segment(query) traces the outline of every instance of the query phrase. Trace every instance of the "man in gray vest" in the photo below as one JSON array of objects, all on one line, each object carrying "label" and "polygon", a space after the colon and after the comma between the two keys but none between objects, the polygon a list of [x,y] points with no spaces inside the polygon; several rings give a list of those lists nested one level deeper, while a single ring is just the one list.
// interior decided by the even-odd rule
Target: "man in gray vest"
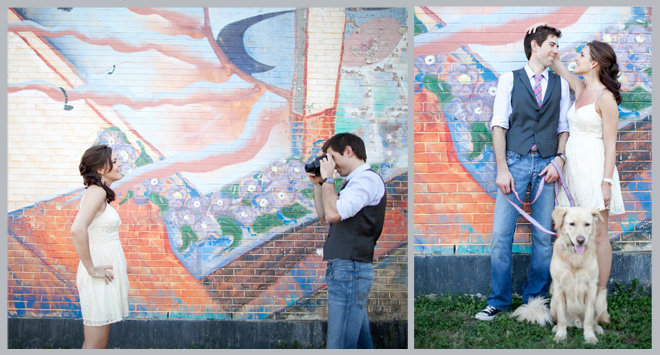
[{"label": "man in gray vest", "polygon": [[[506,198],[521,206],[514,194],[514,190],[524,199],[529,186],[533,197],[542,179],[547,183],[539,196],[531,206],[531,216],[545,228],[551,231],[555,195],[552,183],[558,179],[558,172],[550,161],[554,159],[562,169],[564,162],[564,149],[568,134],[566,115],[570,106],[569,88],[566,81],[547,69],[558,54],[558,40],[562,33],[553,27],[541,26],[533,33],[526,35],[523,43],[528,62],[524,68],[503,74],[499,79],[490,126],[492,130],[493,146],[497,167],[497,181],[498,191],[495,204],[491,248],[491,290],[487,300],[487,307],[475,315],[477,319],[489,321],[510,307],[512,295],[511,270],[511,259],[513,239],[519,214]],[[546,295],[550,281],[549,265],[552,255],[552,237],[532,225],[531,258],[527,278],[523,291],[523,302],[527,303],[530,298]]]},{"label": "man in gray vest", "polygon": [[[329,233],[323,248],[323,259],[327,261],[326,278],[328,289],[328,318],[327,349],[373,348],[366,307],[368,297],[373,280],[373,270],[372,265],[375,245],[383,229],[386,205],[386,193],[383,179],[368,166],[364,141],[359,137],[350,133],[340,133],[327,140],[321,149],[328,156],[320,161],[320,177],[308,172],[309,179],[314,183],[314,192],[315,206],[321,223],[330,222]],[[333,177],[335,170],[346,179],[338,195]]]}]

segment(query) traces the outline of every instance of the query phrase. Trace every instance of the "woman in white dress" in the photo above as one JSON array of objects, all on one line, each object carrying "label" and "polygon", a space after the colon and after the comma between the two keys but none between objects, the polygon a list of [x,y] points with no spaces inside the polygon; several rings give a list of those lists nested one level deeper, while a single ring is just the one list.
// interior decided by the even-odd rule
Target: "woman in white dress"
[{"label": "woman in white dress", "polygon": [[128,315],[128,282],[126,261],[117,231],[121,223],[120,217],[110,204],[115,198],[115,194],[109,186],[122,177],[120,170],[121,166],[110,147],[103,145],[90,147],[83,155],[79,167],[86,190],[80,202],[79,209],[71,228],[74,245],[80,259],[77,275],[77,286],[79,294],[84,328],[84,338],[83,348],[106,348],[111,323],[120,321]]},{"label": "woman in white dress", "polygon": [[[566,145],[566,161],[564,167],[564,173],[571,193],[577,206],[586,207],[596,207],[606,223],[599,223],[597,227],[597,256],[599,267],[598,288],[607,287],[612,263],[612,252],[608,230],[608,216],[613,215],[625,213],[618,173],[615,165],[617,134],[619,118],[618,106],[621,102],[619,75],[619,67],[616,60],[616,54],[610,45],[599,41],[593,41],[586,44],[576,59],[573,74],[561,64],[559,57],[555,57],[552,66],[553,71],[568,81],[571,92],[575,93],[576,100],[568,113],[569,131],[570,135]],[[560,205],[568,205],[568,198],[562,189],[557,197]],[[534,31],[537,26],[546,24],[536,24],[529,31]],[[581,75],[585,80],[580,79],[577,75]]]}]

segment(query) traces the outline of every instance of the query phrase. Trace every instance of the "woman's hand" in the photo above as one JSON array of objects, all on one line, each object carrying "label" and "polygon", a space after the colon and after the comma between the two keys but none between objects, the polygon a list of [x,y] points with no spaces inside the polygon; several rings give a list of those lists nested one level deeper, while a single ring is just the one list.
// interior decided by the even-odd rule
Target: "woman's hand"
[{"label": "woman's hand", "polygon": [[611,184],[607,182],[603,181],[601,185],[605,208],[609,210],[609,207],[612,195],[611,188]]},{"label": "woman's hand", "polygon": [[527,28],[526,32],[529,34],[534,33],[538,27],[543,26],[548,26],[550,25],[546,22],[539,22]]},{"label": "woman's hand", "polygon": [[89,275],[94,278],[103,278],[106,284],[109,284],[114,278],[114,274],[113,276],[112,269],[113,267],[110,265],[106,265],[102,266],[98,266],[94,267],[91,271],[88,271]]}]

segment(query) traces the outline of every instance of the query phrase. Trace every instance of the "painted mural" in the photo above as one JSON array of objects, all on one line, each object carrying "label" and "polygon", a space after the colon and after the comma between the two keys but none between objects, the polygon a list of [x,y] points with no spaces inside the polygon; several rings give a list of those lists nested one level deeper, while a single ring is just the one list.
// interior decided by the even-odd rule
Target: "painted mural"
[{"label": "painted mural", "polygon": [[[651,250],[651,160],[652,72],[651,7],[479,7],[417,7],[415,11],[414,69],[415,121],[415,255],[474,253],[489,253],[492,216],[496,191],[496,168],[491,133],[486,127],[492,116],[492,109],[499,75],[523,67],[526,62],[522,42],[526,28],[536,23],[546,22],[562,30],[559,46],[562,63],[572,63],[587,42],[595,39],[609,43],[615,50],[621,73],[623,103],[618,107],[620,113],[617,161],[627,213],[610,219],[610,231],[615,251]],[[528,223],[518,229],[514,241],[514,251],[530,252]]]},{"label": "painted mural", "polygon": [[[119,196],[114,203],[122,219],[122,241],[128,262],[131,286],[131,318],[264,318],[286,313],[288,308],[305,302],[324,289],[324,264],[320,255],[327,229],[319,224],[313,201],[313,187],[304,174],[304,164],[318,156],[323,141],[338,132],[354,132],[365,139],[370,164],[385,179],[391,199],[384,235],[376,248],[377,269],[406,268],[408,135],[406,10],[402,8],[355,9],[239,8],[146,9],[142,8],[12,8],[8,9],[9,116],[9,272],[9,316],[81,317],[74,283],[78,260],[68,231],[84,188],[76,169],[82,152],[92,144],[108,144],[121,161],[123,178],[112,186]],[[381,308],[394,305],[393,317],[405,317],[405,299],[375,298]],[[394,282],[405,297],[407,278],[400,275]],[[34,171],[50,169],[49,177],[35,178]]]}]

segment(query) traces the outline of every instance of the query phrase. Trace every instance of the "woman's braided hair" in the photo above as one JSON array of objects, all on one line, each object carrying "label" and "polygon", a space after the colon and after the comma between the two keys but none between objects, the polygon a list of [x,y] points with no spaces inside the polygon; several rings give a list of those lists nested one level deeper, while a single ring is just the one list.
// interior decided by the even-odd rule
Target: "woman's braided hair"
[{"label": "woman's braided hair", "polygon": [[112,149],[106,145],[95,145],[86,150],[81,159],[79,167],[80,173],[83,178],[83,182],[86,187],[93,185],[96,185],[103,188],[106,193],[106,201],[109,203],[115,200],[115,192],[103,183],[100,175],[97,171],[105,168],[110,170],[113,168],[112,157]]}]

